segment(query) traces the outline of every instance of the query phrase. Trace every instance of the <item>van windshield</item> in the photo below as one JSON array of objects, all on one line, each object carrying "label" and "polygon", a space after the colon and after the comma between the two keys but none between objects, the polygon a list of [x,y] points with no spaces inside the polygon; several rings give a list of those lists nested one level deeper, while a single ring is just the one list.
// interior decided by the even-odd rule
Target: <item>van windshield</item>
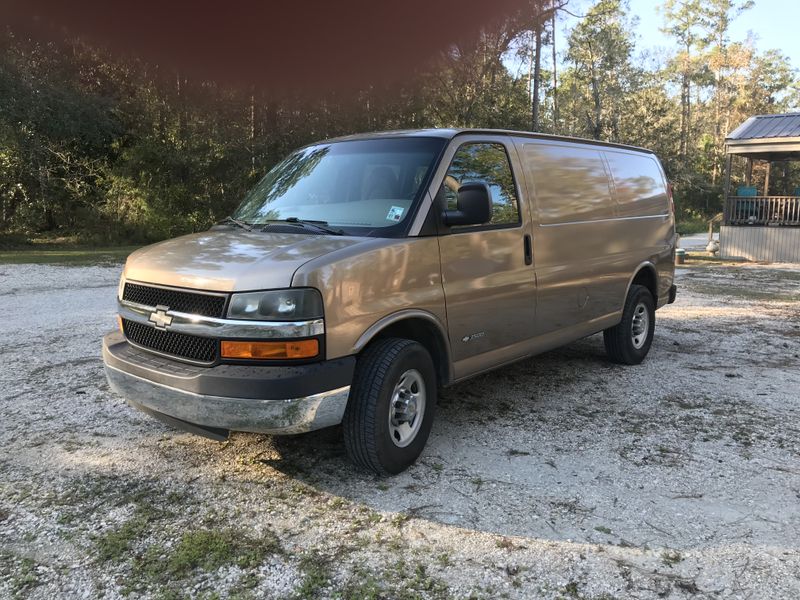
[{"label": "van windshield", "polygon": [[397,139],[376,139],[343,141],[309,146],[296,151],[273,168],[247,195],[232,217],[252,225],[266,225],[273,221],[294,220],[323,222],[350,235],[368,235],[392,237],[405,231],[409,216],[414,211],[446,140],[437,138],[410,137]]}]

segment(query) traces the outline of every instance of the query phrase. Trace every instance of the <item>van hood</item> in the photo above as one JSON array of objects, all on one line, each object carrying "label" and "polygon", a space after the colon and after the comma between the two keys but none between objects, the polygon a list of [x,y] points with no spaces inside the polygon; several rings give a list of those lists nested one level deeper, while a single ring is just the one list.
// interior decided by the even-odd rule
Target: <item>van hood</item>
[{"label": "van hood", "polygon": [[168,240],[137,250],[128,257],[124,273],[126,279],[147,283],[225,292],[283,288],[290,286],[294,272],[306,262],[337,250],[365,242],[370,238],[308,234],[247,232],[240,230],[213,230]]}]

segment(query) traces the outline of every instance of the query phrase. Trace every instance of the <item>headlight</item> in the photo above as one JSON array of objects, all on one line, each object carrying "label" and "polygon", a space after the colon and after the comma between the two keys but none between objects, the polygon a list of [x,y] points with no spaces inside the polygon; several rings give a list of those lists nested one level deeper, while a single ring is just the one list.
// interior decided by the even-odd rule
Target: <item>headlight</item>
[{"label": "headlight", "polygon": [[244,319],[274,321],[292,321],[316,319],[323,317],[323,304],[321,295],[316,289],[308,288],[301,288],[260,292],[238,293],[232,295],[228,311],[228,317],[232,319]]}]

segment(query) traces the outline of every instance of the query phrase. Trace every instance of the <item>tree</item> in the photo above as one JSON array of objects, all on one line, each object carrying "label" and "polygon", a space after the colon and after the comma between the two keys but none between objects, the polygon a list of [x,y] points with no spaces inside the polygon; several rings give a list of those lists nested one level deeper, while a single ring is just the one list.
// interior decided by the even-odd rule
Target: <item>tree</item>
[{"label": "tree", "polygon": [[623,0],[599,0],[589,11],[584,19],[577,24],[570,34],[567,59],[572,66],[571,80],[575,90],[583,101],[581,111],[585,116],[585,132],[594,139],[608,139],[614,141],[620,138],[619,123],[622,102],[629,89],[628,83],[634,70],[630,61],[633,48],[633,42],[630,35],[634,22],[627,17],[627,3]]},{"label": "tree", "polygon": [[679,156],[682,161],[686,162],[688,150],[691,146],[690,134],[692,130],[692,122],[691,99],[692,85],[698,78],[698,71],[701,67],[695,56],[705,47],[706,41],[702,36],[701,28],[704,22],[704,0],[667,0],[662,7],[665,23],[662,31],[675,39],[680,49],[676,54],[672,62],[672,68],[679,74],[680,84],[680,135]]},{"label": "tree", "polygon": [[523,82],[514,79],[503,64],[503,57],[522,31],[521,19],[509,19],[493,30],[483,32],[476,42],[455,45],[446,53],[425,80],[423,90],[431,123],[438,126],[526,128],[527,124],[523,119],[527,111],[527,101]]},{"label": "tree", "polygon": [[745,54],[749,49],[740,44],[730,45],[730,24],[739,14],[753,7],[753,0],[704,0],[703,23],[709,47],[705,58],[714,76],[713,93],[715,148],[718,154],[712,172],[712,183],[716,185],[721,171],[722,155],[721,151],[727,134],[731,125],[730,110],[735,92],[735,86],[730,79],[747,61]]}]

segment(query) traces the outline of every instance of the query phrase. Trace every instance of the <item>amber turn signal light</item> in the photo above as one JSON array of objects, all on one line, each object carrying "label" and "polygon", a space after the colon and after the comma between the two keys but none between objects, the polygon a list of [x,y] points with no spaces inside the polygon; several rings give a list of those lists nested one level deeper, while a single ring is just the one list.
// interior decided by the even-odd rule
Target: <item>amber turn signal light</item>
[{"label": "amber turn signal light", "polygon": [[298,359],[315,357],[319,352],[319,343],[317,339],[308,339],[310,340],[257,342],[251,341],[221,341],[221,354],[223,358],[236,359]]}]

